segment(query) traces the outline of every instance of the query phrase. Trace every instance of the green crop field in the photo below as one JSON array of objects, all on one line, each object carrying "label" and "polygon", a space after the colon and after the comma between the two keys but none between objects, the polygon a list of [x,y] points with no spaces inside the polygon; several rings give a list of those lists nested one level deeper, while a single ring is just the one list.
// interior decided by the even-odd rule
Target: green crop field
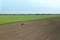
[{"label": "green crop field", "polygon": [[58,15],[0,15],[0,24],[13,23],[13,22],[24,21],[34,20],[39,19],[47,18],[52,17],[56,17]]}]

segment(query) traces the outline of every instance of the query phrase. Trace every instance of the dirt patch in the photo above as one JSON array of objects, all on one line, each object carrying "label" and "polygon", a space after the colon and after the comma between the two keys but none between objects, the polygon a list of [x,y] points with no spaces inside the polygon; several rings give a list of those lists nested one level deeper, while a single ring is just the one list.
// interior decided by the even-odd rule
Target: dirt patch
[{"label": "dirt patch", "polygon": [[10,24],[0,25],[0,40],[60,40],[60,17],[58,18],[59,17],[55,18],[50,18],[38,20],[27,22],[19,22]]}]

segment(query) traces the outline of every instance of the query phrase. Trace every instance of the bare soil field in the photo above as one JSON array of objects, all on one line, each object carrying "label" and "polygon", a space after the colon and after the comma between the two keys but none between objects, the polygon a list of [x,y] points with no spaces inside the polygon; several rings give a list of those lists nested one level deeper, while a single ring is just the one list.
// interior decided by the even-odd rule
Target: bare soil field
[{"label": "bare soil field", "polygon": [[55,18],[49,18],[37,20],[28,22],[19,22],[10,24],[0,25],[0,40],[60,40],[60,17],[58,18],[59,17]]}]

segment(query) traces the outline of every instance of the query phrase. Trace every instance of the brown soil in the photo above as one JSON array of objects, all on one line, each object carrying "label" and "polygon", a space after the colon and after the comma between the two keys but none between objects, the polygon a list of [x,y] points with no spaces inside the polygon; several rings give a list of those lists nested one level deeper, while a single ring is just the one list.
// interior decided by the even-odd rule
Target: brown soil
[{"label": "brown soil", "polygon": [[[59,18],[55,18],[43,19],[34,21],[26,22],[22,22],[14,23],[10,24],[0,25],[0,40],[60,40],[60,16]],[[22,24],[22,25],[21,26],[21,24]]]}]

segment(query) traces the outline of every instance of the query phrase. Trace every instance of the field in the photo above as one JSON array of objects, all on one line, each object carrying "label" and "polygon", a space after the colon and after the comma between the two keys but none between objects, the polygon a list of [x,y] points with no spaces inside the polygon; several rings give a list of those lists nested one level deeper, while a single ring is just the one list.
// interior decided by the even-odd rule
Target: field
[{"label": "field", "polygon": [[[0,15],[0,40],[60,40],[60,16],[58,15]],[[25,25],[20,25],[23,24]],[[31,21],[30,22],[30,20],[31,20]],[[4,25],[1,25],[2,24]]]},{"label": "field", "polygon": [[0,15],[0,24],[13,23],[14,22],[25,21],[34,20],[47,18],[52,17],[56,17],[58,15]]}]

